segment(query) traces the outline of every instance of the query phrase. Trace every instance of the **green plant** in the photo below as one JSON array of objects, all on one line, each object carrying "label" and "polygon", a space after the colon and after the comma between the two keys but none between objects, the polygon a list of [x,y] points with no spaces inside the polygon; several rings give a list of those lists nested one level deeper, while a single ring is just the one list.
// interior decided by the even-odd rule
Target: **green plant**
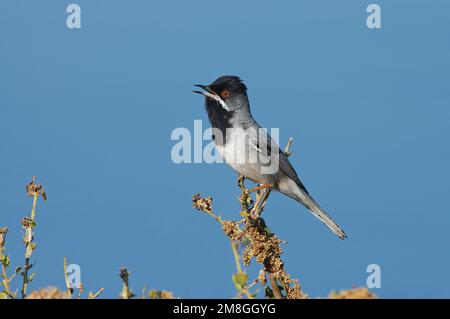
[{"label": "green plant", "polygon": [[10,283],[12,279],[17,275],[17,270],[10,278],[7,273],[7,269],[10,265],[10,261],[9,257],[5,252],[5,248],[6,236],[8,232],[8,227],[4,227],[0,229],[0,262],[2,271],[1,276],[2,279],[1,284],[3,288],[0,294],[0,299],[12,299],[16,298],[16,293],[11,291]]}]

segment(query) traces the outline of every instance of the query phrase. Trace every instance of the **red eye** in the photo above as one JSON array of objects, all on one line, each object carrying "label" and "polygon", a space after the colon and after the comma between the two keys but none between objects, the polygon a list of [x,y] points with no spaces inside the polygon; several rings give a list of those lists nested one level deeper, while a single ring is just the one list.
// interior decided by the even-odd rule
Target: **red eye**
[{"label": "red eye", "polygon": [[222,91],[221,94],[220,94],[222,98],[226,98],[230,96],[231,94],[232,93],[228,90],[226,89]]}]

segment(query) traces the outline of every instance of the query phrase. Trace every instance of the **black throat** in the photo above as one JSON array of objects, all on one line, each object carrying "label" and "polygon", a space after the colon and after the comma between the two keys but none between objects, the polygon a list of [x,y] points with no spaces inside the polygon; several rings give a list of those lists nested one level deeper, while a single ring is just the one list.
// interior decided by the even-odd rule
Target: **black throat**
[{"label": "black throat", "polygon": [[224,140],[219,139],[215,139],[214,132],[213,135],[213,139],[216,143],[221,144],[226,140],[226,132],[227,128],[232,128],[233,126],[232,119],[234,115],[234,111],[228,111],[223,108],[220,104],[216,103],[207,103],[205,106],[208,116],[210,122],[213,129],[216,129],[220,131]]}]

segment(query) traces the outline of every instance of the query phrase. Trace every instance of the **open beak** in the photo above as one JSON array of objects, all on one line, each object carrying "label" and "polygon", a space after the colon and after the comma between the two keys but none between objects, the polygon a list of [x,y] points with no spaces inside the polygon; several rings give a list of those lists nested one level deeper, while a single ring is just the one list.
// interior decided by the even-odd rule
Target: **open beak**
[{"label": "open beak", "polygon": [[225,110],[229,111],[229,109],[228,107],[221,97],[213,91],[207,86],[198,84],[193,85],[197,87],[198,87],[204,90],[205,91],[198,91],[194,90],[193,92],[199,94],[200,94],[212,99],[213,100],[218,102]]},{"label": "open beak", "polygon": [[205,91],[198,91],[194,90],[193,92],[199,94],[201,94],[214,100],[219,101],[220,97],[207,86],[199,84],[195,84],[194,86],[198,87],[204,90]]}]

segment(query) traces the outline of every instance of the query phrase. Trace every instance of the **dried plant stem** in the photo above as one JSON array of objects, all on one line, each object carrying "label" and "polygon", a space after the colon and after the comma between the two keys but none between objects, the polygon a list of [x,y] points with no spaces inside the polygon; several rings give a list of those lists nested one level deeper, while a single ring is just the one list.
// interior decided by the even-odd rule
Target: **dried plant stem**
[{"label": "dried plant stem", "polygon": [[[273,272],[267,271],[269,279],[272,289],[274,296],[277,299],[284,299],[283,295],[280,290],[275,274]],[[258,200],[262,198],[264,198],[263,199],[260,205],[253,209],[256,213],[255,215],[259,217],[262,211],[262,210],[266,203],[270,194],[271,189],[267,189],[263,196],[259,196]],[[284,153],[287,158],[288,156],[292,155],[292,151],[290,149],[292,145],[293,141],[293,137],[290,137],[285,148]],[[285,283],[282,284],[285,286]]]},{"label": "dried plant stem", "polygon": [[[240,275],[245,275],[246,277],[246,273],[242,271],[240,256],[238,252],[237,246],[238,244],[234,241],[230,239],[230,241],[233,253],[236,266],[237,274]],[[249,289],[248,285],[244,285],[240,292],[242,295],[246,295],[248,299],[255,299],[249,291]]]},{"label": "dried plant stem", "polygon": [[2,263],[2,272],[3,280],[2,282],[5,288],[4,291],[10,298],[15,299],[16,297],[16,296],[12,291],[10,285],[11,279],[16,275],[13,275],[10,279],[7,274],[6,265]]},{"label": "dried plant stem", "polygon": [[97,292],[98,293],[93,294],[90,292],[88,296],[88,299],[95,299],[99,297],[104,290],[104,288],[100,288]]},{"label": "dried plant stem", "polygon": [[[36,193],[35,193],[33,197],[33,201],[31,215],[31,220],[35,221],[36,211],[36,207],[38,196],[40,194]],[[32,236],[32,235],[33,234],[29,235]]]},{"label": "dried plant stem", "polygon": [[268,275],[269,279],[272,289],[275,299],[282,299],[284,298],[279,288],[278,283],[276,279],[274,274],[270,272],[268,272]]},{"label": "dried plant stem", "polygon": [[[271,192],[271,188],[264,188],[264,194],[258,193],[255,205],[254,206],[251,211],[251,215],[254,219],[259,218]],[[269,270],[271,265],[266,263],[265,268],[268,275],[270,284],[272,288],[273,296],[274,294],[275,299],[283,299],[284,297],[279,287],[275,274]]]},{"label": "dried plant stem", "polygon": [[1,228],[0,229],[0,251],[3,252],[4,250],[5,243],[6,239],[6,234],[8,233],[8,229],[7,227],[3,227]]},{"label": "dried plant stem", "polygon": [[221,224],[223,224],[223,222],[222,218],[216,215],[211,211],[206,211],[206,213],[212,217],[218,222]]},{"label": "dried plant stem", "polygon": [[119,274],[123,282],[123,285],[122,290],[120,296],[121,299],[129,299],[133,297],[134,297],[134,295],[130,289],[129,286],[129,278],[130,272],[125,268],[121,268]]},{"label": "dried plant stem", "polygon": [[10,280],[7,274],[6,265],[7,264],[2,263],[2,272],[3,280],[2,282],[5,288],[7,293],[11,296],[9,292],[11,291],[10,288]]},{"label": "dried plant stem", "polygon": [[64,271],[65,281],[67,294],[68,294],[71,299],[73,292],[74,289],[71,287],[68,275],[67,266],[67,259],[68,258],[64,257],[64,264],[63,262]]},{"label": "dried plant stem", "polygon": [[[256,192],[256,201],[249,213],[251,217],[255,220],[259,218],[271,192],[272,186],[270,185],[263,184],[249,190],[246,189],[244,185],[245,177],[240,176],[238,180],[242,183],[241,189],[243,193],[242,195],[245,202],[247,196],[251,193]],[[267,272],[274,296],[277,299],[283,299],[283,296],[279,288],[276,278],[275,274],[269,271],[271,265],[265,264],[266,273]],[[259,192],[263,189],[263,193]],[[247,207],[245,209],[249,210]]]},{"label": "dried plant stem", "polygon": [[293,139],[294,138],[290,137],[285,148],[284,152],[287,158],[288,157],[292,154],[292,151],[290,149],[292,145],[293,141]]},{"label": "dried plant stem", "polygon": [[30,281],[29,274],[29,270],[33,267],[30,263],[30,259],[34,248],[32,244],[33,244],[33,229],[35,220],[36,212],[36,206],[39,193],[35,192],[33,196],[33,202],[32,206],[31,215],[28,223],[24,227],[26,228],[26,232],[24,240],[26,249],[25,256],[25,264],[24,268],[22,272],[23,282],[22,284],[21,295],[24,300],[25,296],[26,298],[28,285]]},{"label": "dried plant stem", "polygon": [[232,249],[234,257],[236,268],[238,273],[242,273],[242,270],[240,262],[240,257],[238,253],[237,246],[237,245],[234,241],[230,240],[230,242]]},{"label": "dried plant stem", "polygon": [[6,235],[8,231],[8,227],[2,227],[4,228],[0,228],[0,261],[2,269],[2,276],[3,278],[2,283],[4,287],[3,293],[4,293],[10,298],[14,299],[17,297],[16,296],[11,290],[10,284],[11,280],[15,275],[8,277],[7,272],[7,268],[9,263],[9,259],[7,255],[5,255],[5,250],[4,248],[6,239]]},{"label": "dried plant stem", "polygon": [[34,266],[30,264],[30,259],[33,252],[37,245],[32,241],[34,240],[33,231],[36,225],[36,208],[38,197],[41,195],[45,202],[47,198],[46,192],[41,185],[35,183],[37,179],[36,177],[33,177],[31,182],[26,185],[27,194],[29,197],[33,197],[33,201],[31,213],[30,217],[26,217],[22,219],[22,225],[25,230],[25,235],[23,240],[25,245],[25,263],[24,267],[21,272],[23,279],[22,287],[21,292],[22,298],[26,298],[27,294],[27,290],[29,283],[33,280],[34,274],[29,275],[29,270]]}]

